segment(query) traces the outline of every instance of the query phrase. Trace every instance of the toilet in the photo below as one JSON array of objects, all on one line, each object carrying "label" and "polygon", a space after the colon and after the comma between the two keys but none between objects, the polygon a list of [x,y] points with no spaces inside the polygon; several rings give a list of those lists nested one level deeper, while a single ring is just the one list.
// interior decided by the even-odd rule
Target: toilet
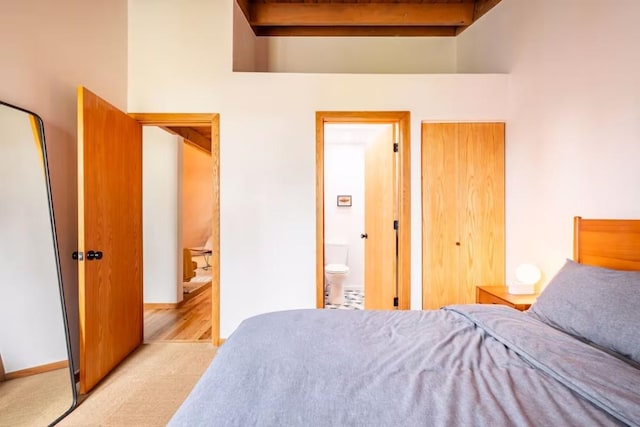
[{"label": "toilet", "polygon": [[347,266],[348,258],[348,248],[347,244],[330,243],[325,244],[325,275],[328,292],[328,303],[338,305],[344,303],[344,285],[349,272],[349,267]]}]

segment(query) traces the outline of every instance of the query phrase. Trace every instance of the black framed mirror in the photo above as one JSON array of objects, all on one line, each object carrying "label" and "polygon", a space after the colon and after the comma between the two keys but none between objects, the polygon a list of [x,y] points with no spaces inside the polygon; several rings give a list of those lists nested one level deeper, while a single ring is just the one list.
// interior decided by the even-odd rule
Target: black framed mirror
[{"label": "black framed mirror", "polygon": [[74,409],[77,403],[77,397],[62,283],[46,152],[43,123],[40,117],[31,112],[0,101],[0,417],[0,426],[20,426],[53,425]]}]

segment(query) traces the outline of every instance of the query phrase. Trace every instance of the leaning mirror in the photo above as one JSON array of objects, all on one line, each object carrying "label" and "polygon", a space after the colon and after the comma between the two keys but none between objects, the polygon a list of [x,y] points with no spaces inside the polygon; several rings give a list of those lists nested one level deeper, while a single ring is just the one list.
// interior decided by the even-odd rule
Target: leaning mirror
[{"label": "leaning mirror", "polygon": [[31,112],[0,102],[0,366],[0,426],[42,426],[55,424],[75,406],[77,397],[71,360],[62,284],[59,263],[42,120]]}]

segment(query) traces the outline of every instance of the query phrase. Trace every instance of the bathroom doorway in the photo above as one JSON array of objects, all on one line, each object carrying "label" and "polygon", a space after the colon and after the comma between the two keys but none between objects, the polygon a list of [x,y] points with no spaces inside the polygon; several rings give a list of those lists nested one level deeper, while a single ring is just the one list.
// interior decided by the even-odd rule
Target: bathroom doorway
[{"label": "bathroom doorway", "polygon": [[409,285],[410,226],[409,221],[410,202],[409,183],[409,112],[318,112],[316,124],[317,192],[317,270],[316,279],[318,308],[375,309],[408,309],[410,304]]}]

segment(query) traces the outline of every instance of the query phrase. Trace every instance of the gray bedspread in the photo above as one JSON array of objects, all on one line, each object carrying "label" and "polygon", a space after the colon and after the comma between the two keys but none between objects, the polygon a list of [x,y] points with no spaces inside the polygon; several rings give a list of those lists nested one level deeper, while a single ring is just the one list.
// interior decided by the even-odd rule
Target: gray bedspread
[{"label": "gray bedspread", "polygon": [[531,316],[503,306],[481,305],[460,305],[434,311],[382,311],[300,310],[270,313],[245,320],[220,349],[213,362],[170,422],[171,426],[558,426],[640,425],[640,369],[628,363],[545,325]]}]

